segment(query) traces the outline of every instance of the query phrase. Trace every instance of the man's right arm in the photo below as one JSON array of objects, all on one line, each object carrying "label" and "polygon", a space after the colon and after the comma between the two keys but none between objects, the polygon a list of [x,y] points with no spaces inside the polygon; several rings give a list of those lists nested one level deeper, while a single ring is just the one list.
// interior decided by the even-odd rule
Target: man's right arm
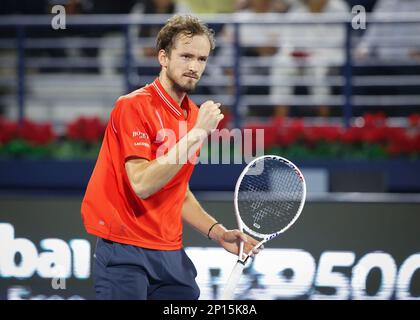
[{"label": "man's right arm", "polygon": [[128,160],[125,164],[126,171],[132,188],[141,199],[146,199],[158,191],[170,181],[175,176],[185,163],[189,156],[196,152],[203,141],[211,131],[215,129],[223,116],[220,111],[220,104],[208,101],[201,106],[195,126],[165,154],[151,161],[144,159],[138,159]]}]

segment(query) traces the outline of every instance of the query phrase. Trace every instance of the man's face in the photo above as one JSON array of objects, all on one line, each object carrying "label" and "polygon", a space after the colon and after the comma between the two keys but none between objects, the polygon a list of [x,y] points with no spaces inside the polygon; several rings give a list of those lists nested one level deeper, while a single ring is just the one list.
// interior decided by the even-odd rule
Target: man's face
[{"label": "man's face", "polygon": [[207,60],[210,52],[210,42],[206,35],[198,35],[191,37],[180,35],[177,38],[169,56],[165,52],[160,60],[162,66],[162,70],[173,85],[176,90],[186,92],[190,92],[194,90],[205,69]]}]

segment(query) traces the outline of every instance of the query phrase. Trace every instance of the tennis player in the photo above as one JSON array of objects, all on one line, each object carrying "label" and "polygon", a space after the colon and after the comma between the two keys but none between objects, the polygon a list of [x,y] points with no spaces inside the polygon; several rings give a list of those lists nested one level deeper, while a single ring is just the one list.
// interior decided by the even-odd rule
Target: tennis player
[{"label": "tennis player", "polygon": [[[196,86],[205,69],[207,60],[214,45],[213,31],[195,17],[177,15],[168,20],[157,36],[158,59],[161,66],[161,72],[154,82],[118,99],[109,119],[101,149],[84,197],[81,209],[83,221],[87,232],[98,237],[94,259],[93,277],[97,299],[198,299],[200,292],[195,279],[197,271],[183,249],[182,240],[183,222],[187,222],[204,235],[218,243],[229,252],[238,254],[240,240],[245,241],[245,252],[250,252],[257,241],[238,230],[228,230],[204,210],[189,189],[188,184],[201,142],[215,129],[222,118],[219,102],[207,101],[198,108],[187,96]],[[178,129],[183,126],[187,129],[184,134]]]}]

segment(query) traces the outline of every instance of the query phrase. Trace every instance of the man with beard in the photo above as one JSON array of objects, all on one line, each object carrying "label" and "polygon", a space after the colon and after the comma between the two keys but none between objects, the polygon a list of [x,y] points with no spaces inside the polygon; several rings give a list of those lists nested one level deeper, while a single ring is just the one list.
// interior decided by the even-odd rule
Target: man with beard
[{"label": "man with beard", "polygon": [[241,240],[245,243],[245,252],[249,252],[258,241],[237,230],[227,230],[202,208],[189,189],[188,184],[201,142],[215,129],[223,116],[220,111],[220,104],[208,100],[198,108],[187,96],[196,86],[204,71],[209,54],[214,47],[213,31],[195,17],[177,15],[168,20],[157,36],[157,48],[161,71],[153,83],[118,99],[110,117],[100,152],[82,203],[82,216],[87,232],[98,237],[93,274],[97,299],[198,299],[200,292],[195,280],[197,271],[182,247],[182,222],[186,222],[230,252],[238,255]]}]

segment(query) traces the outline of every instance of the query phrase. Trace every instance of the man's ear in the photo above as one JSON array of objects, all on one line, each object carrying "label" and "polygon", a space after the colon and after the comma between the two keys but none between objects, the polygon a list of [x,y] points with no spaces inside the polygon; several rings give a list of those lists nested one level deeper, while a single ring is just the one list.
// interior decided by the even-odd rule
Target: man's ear
[{"label": "man's ear", "polygon": [[168,58],[169,58],[165,50],[161,49],[160,51],[159,49],[158,56],[158,60],[161,66],[163,67],[167,67],[168,62]]}]

